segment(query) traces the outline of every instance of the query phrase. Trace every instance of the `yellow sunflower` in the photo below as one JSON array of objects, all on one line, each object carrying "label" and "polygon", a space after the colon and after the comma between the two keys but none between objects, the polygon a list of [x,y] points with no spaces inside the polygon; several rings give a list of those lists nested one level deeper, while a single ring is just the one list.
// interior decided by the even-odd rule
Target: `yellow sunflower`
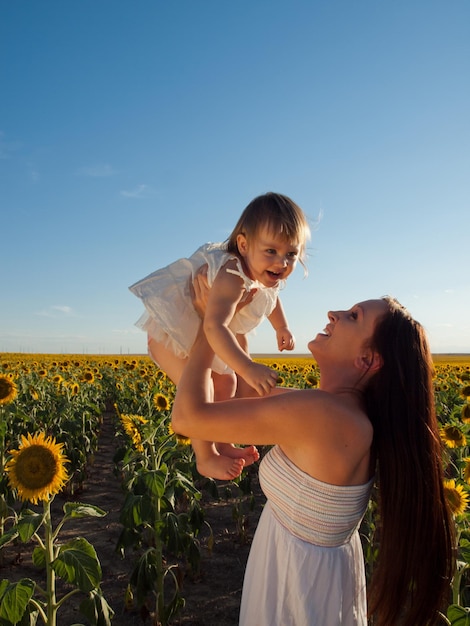
[{"label": "yellow sunflower", "polygon": [[163,394],[159,393],[156,393],[153,398],[153,403],[156,409],[157,409],[161,411],[165,411],[169,409],[170,407],[170,402],[168,398]]},{"label": "yellow sunflower", "polygon": [[313,374],[308,374],[305,380],[307,384],[313,387],[317,387],[318,385],[318,377]]},{"label": "yellow sunflower", "polygon": [[461,414],[461,418],[464,423],[470,423],[470,404],[466,403],[462,408]]},{"label": "yellow sunflower", "polygon": [[45,501],[59,492],[65,484],[69,477],[65,468],[65,463],[69,462],[63,453],[63,443],[57,443],[53,437],[46,437],[43,432],[33,435],[21,436],[21,444],[18,450],[9,451],[12,457],[4,467],[8,474],[10,485],[17,490],[19,498],[24,501],[29,501],[36,505],[41,500]]},{"label": "yellow sunflower", "polygon": [[466,457],[462,459],[465,464],[463,471],[463,478],[466,482],[470,484],[470,457]]},{"label": "yellow sunflower", "polygon": [[452,515],[456,516],[464,513],[468,504],[469,495],[463,486],[455,483],[454,479],[444,480],[444,490],[445,496],[451,511]]},{"label": "yellow sunflower", "polygon": [[85,371],[83,375],[83,380],[84,382],[93,383],[94,381],[94,375],[92,371]]},{"label": "yellow sunflower", "polygon": [[461,392],[460,392],[463,397],[466,398],[470,397],[470,385],[465,385],[461,390]]},{"label": "yellow sunflower", "polygon": [[120,414],[120,419],[126,433],[131,439],[133,444],[138,451],[142,452],[144,449],[142,443],[142,439],[141,434],[138,427],[149,422],[143,417],[139,415],[129,414]]},{"label": "yellow sunflower", "polygon": [[8,377],[9,376],[0,375],[0,405],[8,404],[12,402],[16,398],[17,394],[17,389],[16,385],[13,380]]},{"label": "yellow sunflower", "polygon": [[190,445],[191,443],[191,439],[186,437],[183,435],[174,432],[174,431],[170,423],[168,426],[168,430],[170,435],[174,435],[178,444],[185,445]]},{"label": "yellow sunflower", "polygon": [[441,437],[447,447],[452,448],[462,447],[466,445],[466,437],[464,433],[456,426],[449,424],[439,429]]},{"label": "yellow sunflower", "polygon": [[33,400],[39,400],[39,394],[35,388],[31,386],[30,385],[29,390],[30,394]]}]

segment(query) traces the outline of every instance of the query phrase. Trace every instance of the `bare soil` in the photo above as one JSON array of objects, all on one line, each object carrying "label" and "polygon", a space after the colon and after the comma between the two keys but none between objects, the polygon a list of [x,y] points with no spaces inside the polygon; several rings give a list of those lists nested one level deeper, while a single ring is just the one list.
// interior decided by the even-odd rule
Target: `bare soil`
[{"label": "bare soil", "polygon": [[[171,623],[175,626],[237,626],[245,566],[255,528],[264,503],[257,479],[257,467],[251,469],[255,505],[253,511],[244,505],[245,518],[242,533],[233,512],[238,501],[230,497],[216,500],[203,492],[203,503],[206,521],[210,524],[214,538],[212,549],[208,549],[209,532],[201,538],[202,569],[197,577],[186,575],[183,584],[182,595],[185,600],[185,606]],[[126,590],[134,562],[133,555],[128,553],[124,560],[115,550],[122,528],[119,517],[125,495],[115,474],[113,458],[118,444],[114,435],[115,429],[110,415],[105,415],[99,439],[98,450],[90,466],[83,490],[76,499],[81,502],[98,506],[107,512],[106,517],[81,519],[75,525],[70,521],[60,534],[62,541],[78,535],[84,537],[94,546],[101,564],[103,577],[101,586],[105,598],[114,611],[113,626],[156,626],[157,622],[151,615],[144,615],[134,607],[125,608]],[[25,546],[20,544],[16,546],[10,545],[4,549],[3,562],[0,566],[0,579],[17,580],[27,576],[40,583],[38,571],[31,562],[32,545]],[[58,614],[58,626],[68,626],[87,623],[77,608],[85,596],[78,594],[63,605]],[[59,495],[53,500],[57,517],[61,514],[66,497]],[[219,482],[219,491],[222,495],[228,490]]]}]

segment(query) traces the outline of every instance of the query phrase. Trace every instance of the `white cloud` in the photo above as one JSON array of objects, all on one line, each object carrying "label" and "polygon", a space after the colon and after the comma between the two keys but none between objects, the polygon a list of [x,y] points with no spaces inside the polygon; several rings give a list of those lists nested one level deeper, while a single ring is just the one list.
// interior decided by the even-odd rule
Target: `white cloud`
[{"label": "white cloud", "polygon": [[68,316],[73,315],[73,309],[66,305],[52,305],[46,309],[36,312],[35,315],[43,317],[56,318],[60,316],[64,315]]},{"label": "white cloud", "polygon": [[147,198],[153,196],[153,191],[148,185],[142,184],[130,191],[122,190],[119,195],[129,198]]},{"label": "white cloud", "polygon": [[35,183],[39,181],[40,180],[40,176],[39,172],[35,169],[32,169],[30,173],[30,177],[32,182]]},{"label": "white cloud", "polygon": [[65,314],[71,314],[72,312],[72,308],[66,305],[60,306],[62,305],[55,305],[51,307],[51,308],[56,311],[59,311]]},{"label": "white cloud", "polygon": [[88,166],[82,167],[77,170],[76,174],[80,176],[94,177],[98,178],[105,177],[109,177],[115,175],[116,173],[112,166],[108,164],[102,163],[104,164],[97,164],[93,166]]}]

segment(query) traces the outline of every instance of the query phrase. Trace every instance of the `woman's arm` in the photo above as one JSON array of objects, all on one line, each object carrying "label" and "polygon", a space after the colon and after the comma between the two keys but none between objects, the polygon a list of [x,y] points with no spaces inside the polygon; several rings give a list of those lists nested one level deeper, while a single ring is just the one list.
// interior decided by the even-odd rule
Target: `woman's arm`
[{"label": "woman's arm", "polygon": [[337,396],[320,390],[291,390],[287,393],[260,398],[240,398],[219,402],[212,402],[211,367],[213,352],[201,328],[179,383],[172,411],[173,429],[188,436],[228,443],[234,441],[241,443],[294,445],[309,439],[324,443],[333,436],[337,442],[342,438],[340,426],[345,426],[344,422],[349,410]]},{"label": "woman's arm", "polygon": [[233,442],[260,445],[278,444],[297,466],[320,480],[337,484],[359,484],[368,479],[370,446],[372,438],[372,428],[365,414],[340,397],[320,390],[292,390],[288,393],[260,398],[248,398],[234,399],[222,402],[211,402],[212,394],[211,367],[213,352],[201,328],[178,386],[172,412],[172,424],[173,430],[192,438],[229,443]]}]

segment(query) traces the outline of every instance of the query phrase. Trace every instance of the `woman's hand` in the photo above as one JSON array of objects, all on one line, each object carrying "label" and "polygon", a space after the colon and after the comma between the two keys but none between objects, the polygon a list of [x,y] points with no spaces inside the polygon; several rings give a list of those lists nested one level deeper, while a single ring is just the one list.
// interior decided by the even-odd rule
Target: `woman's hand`
[{"label": "woman's hand", "polygon": [[[192,281],[189,286],[193,305],[200,318],[203,319],[205,315],[210,291],[207,275],[208,268],[207,264],[203,264],[196,272]],[[246,294],[245,298],[237,304],[236,310],[238,311],[250,303],[258,290],[254,289]]]},{"label": "woman's hand", "polygon": [[200,318],[203,319],[206,311],[208,298],[210,289],[207,277],[207,272],[208,266],[204,263],[197,271],[190,285],[190,289],[193,305]]}]

